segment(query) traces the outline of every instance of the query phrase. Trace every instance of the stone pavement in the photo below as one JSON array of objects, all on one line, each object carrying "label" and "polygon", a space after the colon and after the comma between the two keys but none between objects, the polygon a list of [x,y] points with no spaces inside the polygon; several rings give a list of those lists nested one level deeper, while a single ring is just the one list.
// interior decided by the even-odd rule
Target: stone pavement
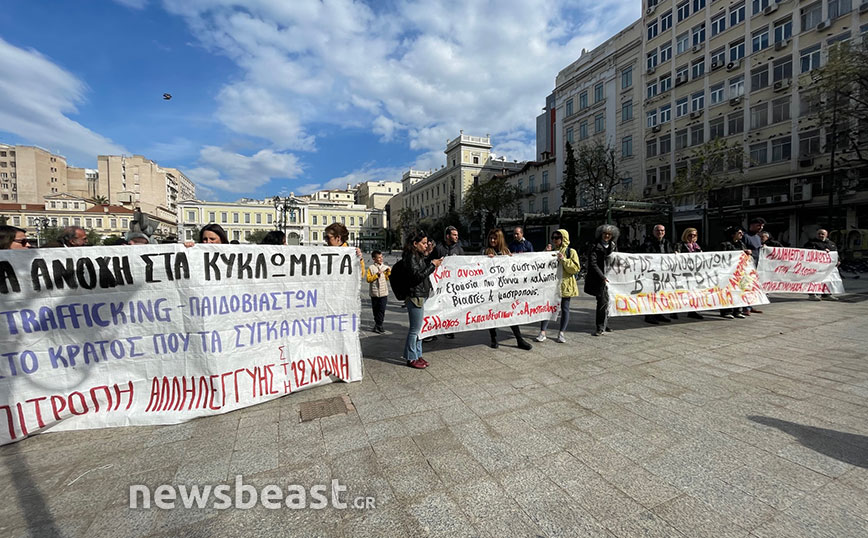
[{"label": "stone pavement", "polygon": [[[593,302],[584,296],[575,302],[567,345],[548,341],[525,353],[517,349],[508,331],[502,331],[500,350],[487,348],[487,332],[465,333],[424,346],[430,367],[422,372],[405,367],[399,359],[407,322],[405,311],[392,304],[387,315],[387,335],[363,334],[364,381],[316,388],[244,410],[167,427],[137,427],[44,434],[0,449],[0,536],[420,536],[531,536],[844,537],[868,535],[868,295],[853,295],[838,303],[780,299],[747,320],[681,320],[656,328],[636,319],[617,318],[611,323],[616,332],[597,338],[590,336]],[[251,485],[328,484],[335,478],[348,487],[348,496],[375,496],[375,509],[213,509],[129,509],[129,485],[233,484],[238,474]],[[347,414],[299,423],[299,403],[347,394],[356,409]],[[524,334],[535,337],[536,329],[527,325]]]}]

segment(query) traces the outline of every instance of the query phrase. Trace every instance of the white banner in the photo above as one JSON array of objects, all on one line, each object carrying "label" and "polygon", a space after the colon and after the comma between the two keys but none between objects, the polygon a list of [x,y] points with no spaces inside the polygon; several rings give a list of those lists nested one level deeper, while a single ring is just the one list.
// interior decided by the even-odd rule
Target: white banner
[{"label": "white banner", "polygon": [[430,277],[433,288],[429,299],[425,302],[424,317],[421,334],[425,337],[441,334],[523,324],[557,318],[560,306],[560,284],[561,268],[555,253],[551,252],[517,254],[510,256],[453,256],[445,257],[442,264]]},{"label": "white banner", "polygon": [[768,304],[769,300],[761,288],[752,257],[742,251],[671,254],[636,254],[614,253],[606,259],[606,276],[609,281],[609,316],[619,316],[645,314],[660,314],[740,307],[753,305]]},{"label": "white banner", "polygon": [[360,306],[358,260],[352,248],[203,245],[186,248],[174,245],[0,251],[0,446],[42,431],[182,422],[198,416],[218,414],[264,402],[298,390],[339,380],[354,381],[362,378],[361,355],[358,333]]},{"label": "white banner", "polygon": [[845,290],[837,268],[838,260],[838,252],[778,247],[763,247],[760,252],[758,272],[765,293],[801,293],[842,294]]}]

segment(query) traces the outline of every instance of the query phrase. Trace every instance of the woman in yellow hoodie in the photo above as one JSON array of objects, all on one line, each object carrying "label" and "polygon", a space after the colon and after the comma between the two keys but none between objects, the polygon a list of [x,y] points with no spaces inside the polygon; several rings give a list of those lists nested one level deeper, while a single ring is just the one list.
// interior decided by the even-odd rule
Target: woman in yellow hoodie
[{"label": "woman in yellow hoodie", "polygon": [[[570,305],[570,299],[578,295],[578,287],[574,275],[579,272],[580,266],[577,250],[569,248],[569,235],[566,229],[558,229],[551,236],[551,243],[546,247],[546,251],[557,251],[556,255],[562,267],[562,276],[560,284],[561,307],[559,333],[556,341],[561,344],[566,342],[564,334],[569,321]],[[538,343],[546,340],[546,329],[550,320],[542,320],[540,328],[540,332],[536,339]]]}]

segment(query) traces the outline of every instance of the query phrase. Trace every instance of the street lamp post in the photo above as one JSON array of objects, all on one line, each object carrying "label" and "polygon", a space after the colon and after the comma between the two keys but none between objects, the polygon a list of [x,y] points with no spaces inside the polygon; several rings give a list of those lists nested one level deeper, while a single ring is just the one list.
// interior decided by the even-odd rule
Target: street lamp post
[{"label": "street lamp post", "polygon": [[289,223],[294,223],[296,218],[296,213],[298,209],[298,204],[292,195],[285,197],[275,196],[272,201],[274,207],[277,215],[278,230],[279,228],[288,239],[287,228]]},{"label": "street lamp post", "polygon": [[37,217],[35,221],[37,240],[37,247],[42,247],[41,240],[42,242],[42,230],[50,225],[50,220],[46,217]]}]

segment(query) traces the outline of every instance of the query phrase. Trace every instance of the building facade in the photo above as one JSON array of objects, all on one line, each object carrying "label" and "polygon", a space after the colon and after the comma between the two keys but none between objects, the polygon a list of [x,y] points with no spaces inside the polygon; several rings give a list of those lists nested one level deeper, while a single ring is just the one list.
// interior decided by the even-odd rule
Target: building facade
[{"label": "building facade", "polygon": [[360,183],[356,187],[355,191],[356,199],[356,203],[368,207],[378,209],[385,209],[386,206],[393,197],[402,192],[402,183],[395,181],[369,181]]},{"label": "building facade", "polygon": [[67,193],[77,196],[88,198],[94,196],[96,170],[68,167],[65,157],[34,146],[0,144],[0,203],[42,204],[45,196],[61,193]]}]

